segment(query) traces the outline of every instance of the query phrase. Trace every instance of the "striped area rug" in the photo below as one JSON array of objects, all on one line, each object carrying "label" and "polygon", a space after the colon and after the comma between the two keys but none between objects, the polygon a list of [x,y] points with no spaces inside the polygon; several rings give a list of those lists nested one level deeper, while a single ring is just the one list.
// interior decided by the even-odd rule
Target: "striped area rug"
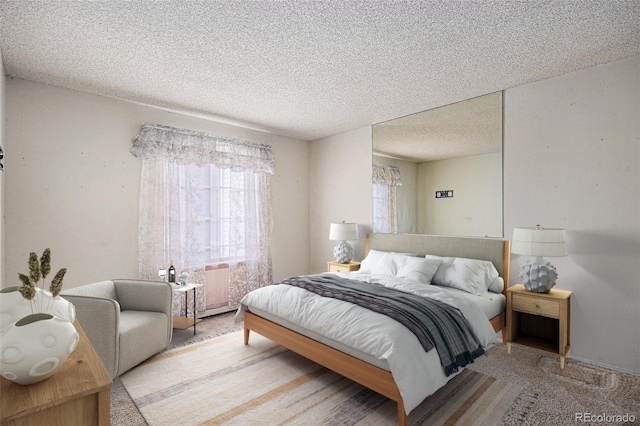
[{"label": "striped area rug", "polygon": [[[397,425],[397,409],[395,403],[252,332],[249,347],[243,344],[242,330],[162,353],[120,377],[123,384],[149,425],[262,425]],[[428,398],[409,415],[409,425],[497,425],[522,391],[517,386],[470,370],[464,370],[436,393]]]}]

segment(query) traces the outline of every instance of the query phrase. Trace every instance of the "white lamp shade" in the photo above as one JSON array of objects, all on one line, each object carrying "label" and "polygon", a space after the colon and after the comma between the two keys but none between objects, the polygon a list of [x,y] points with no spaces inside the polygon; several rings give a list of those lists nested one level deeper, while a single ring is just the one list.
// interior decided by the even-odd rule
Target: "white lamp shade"
[{"label": "white lamp shade", "polygon": [[514,254],[540,257],[558,257],[567,256],[567,248],[564,229],[535,227],[527,227],[523,228],[514,228],[510,251]]},{"label": "white lamp shade", "polygon": [[358,240],[358,227],[356,223],[343,223],[330,223],[330,232],[329,239],[332,240],[342,241],[349,240]]}]

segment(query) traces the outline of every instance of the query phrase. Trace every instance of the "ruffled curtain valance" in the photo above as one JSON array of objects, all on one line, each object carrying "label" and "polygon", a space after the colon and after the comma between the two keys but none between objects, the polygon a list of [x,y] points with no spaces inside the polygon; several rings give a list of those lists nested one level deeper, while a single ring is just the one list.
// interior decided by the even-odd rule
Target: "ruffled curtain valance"
[{"label": "ruffled curtain valance", "polygon": [[385,165],[378,165],[374,164],[372,171],[372,182],[375,184],[381,184],[391,186],[402,186],[400,171],[398,167]]},{"label": "ruffled curtain valance", "polygon": [[258,172],[274,173],[274,159],[271,147],[242,140],[209,135],[201,132],[175,128],[152,123],[145,123],[141,128],[139,133],[132,143],[133,145],[130,151],[135,157],[142,159],[163,159],[176,162],[183,165],[190,164],[202,165],[211,164],[224,169],[229,168],[235,171],[244,170],[251,170]]}]

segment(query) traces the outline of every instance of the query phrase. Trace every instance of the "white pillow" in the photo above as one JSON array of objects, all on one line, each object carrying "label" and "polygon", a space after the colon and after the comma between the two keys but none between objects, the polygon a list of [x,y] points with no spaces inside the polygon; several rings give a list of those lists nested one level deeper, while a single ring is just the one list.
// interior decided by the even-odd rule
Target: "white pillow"
[{"label": "white pillow", "polygon": [[[358,273],[365,274],[372,274],[374,269],[382,262],[383,262],[383,258],[386,254],[404,256],[416,256],[415,254],[405,253],[386,252],[382,251],[374,250],[369,250],[369,251],[366,257],[361,263]],[[390,262],[392,260],[387,258],[386,263]],[[387,267],[394,266],[388,264]],[[383,266],[382,271],[385,272]],[[387,275],[384,272],[383,275]]]},{"label": "white pillow", "polygon": [[504,290],[504,282],[503,278],[498,276],[489,286],[488,290],[495,293],[502,293]]},{"label": "white pillow", "polygon": [[445,285],[445,278],[444,274],[446,270],[450,267],[454,259],[453,257],[443,257],[432,255],[426,255],[424,259],[429,259],[435,261],[439,261],[440,263],[437,270],[432,279],[432,284],[441,285]]},{"label": "white pillow", "polygon": [[433,277],[442,261],[439,259],[431,259],[416,257],[409,257],[405,256],[404,261],[402,265],[398,265],[398,269],[395,276],[398,277],[427,284],[431,284]]},{"label": "white pillow", "polygon": [[381,259],[385,252],[374,250],[370,250],[365,258],[362,261],[358,273],[370,274],[373,268]]},{"label": "white pillow", "polygon": [[[492,262],[483,260],[463,258],[443,258],[441,263],[432,280],[434,284],[456,288],[472,294],[481,295],[486,295],[489,288],[499,276],[498,272]],[[431,256],[427,255],[428,258],[437,258],[437,256]]]},{"label": "white pillow", "polygon": [[408,259],[415,258],[403,253],[387,252],[386,251],[380,259],[377,264],[372,267],[371,274],[388,276],[392,277],[396,277],[398,272],[406,262]]},{"label": "white pillow", "polygon": [[383,253],[376,264],[372,266],[371,274],[388,276],[392,277],[396,275],[397,269],[397,262],[395,261],[397,257],[402,256],[392,253]]}]

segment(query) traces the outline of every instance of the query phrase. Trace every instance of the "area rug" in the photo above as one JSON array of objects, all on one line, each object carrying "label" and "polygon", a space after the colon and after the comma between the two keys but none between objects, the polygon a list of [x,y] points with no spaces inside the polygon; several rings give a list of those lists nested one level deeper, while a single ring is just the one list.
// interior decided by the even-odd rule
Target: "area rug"
[{"label": "area rug", "polygon": [[[202,424],[257,425],[297,424],[304,425],[397,425],[397,408],[394,402],[284,348],[252,332],[250,345],[244,346],[241,331],[164,352],[158,355],[120,377],[122,383],[149,425],[198,425]],[[450,425],[496,425],[527,395],[520,386],[467,369],[455,377],[444,387],[428,398],[409,415],[409,424]]]},{"label": "area rug", "polygon": [[[558,356],[542,351],[514,345],[510,355],[504,345],[499,344],[488,350],[488,356],[479,357],[468,369],[515,384],[527,390],[527,395],[519,399],[514,408],[503,420],[505,424],[559,426],[574,424],[605,424],[609,425],[640,424],[640,377],[600,367],[570,358],[566,360],[565,368],[561,370]],[[591,423],[585,419],[589,416],[593,416]]]}]

